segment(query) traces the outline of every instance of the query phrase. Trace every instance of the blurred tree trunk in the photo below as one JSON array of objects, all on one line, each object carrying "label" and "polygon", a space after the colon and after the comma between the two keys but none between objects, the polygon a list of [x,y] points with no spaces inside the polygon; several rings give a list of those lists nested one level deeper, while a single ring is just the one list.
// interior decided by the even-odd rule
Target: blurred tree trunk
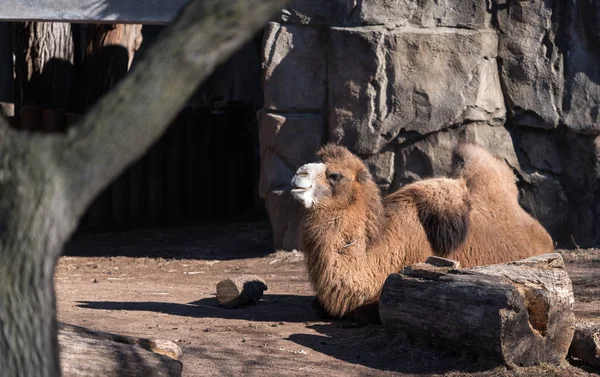
[{"label": "blurred tree trunk", "polygon": [[[54,286],[54,270],[57,259],[92,199],[157,140],[201,82],[222,62],[231,55],[286,4],[284,0],[194,0],[189,3],[173,25],[169,26],[148,52],[147,59],[142,60],[108,95],[101,98],[85,116],[66,133],[43,134],[22,132],[10,128],[0,116],[0,369],[2,376],[51,377],[60,376]],[[25,61],[39,61],[50,55],[41,51]],[[65,56],[56,52],[52,56]]]}]

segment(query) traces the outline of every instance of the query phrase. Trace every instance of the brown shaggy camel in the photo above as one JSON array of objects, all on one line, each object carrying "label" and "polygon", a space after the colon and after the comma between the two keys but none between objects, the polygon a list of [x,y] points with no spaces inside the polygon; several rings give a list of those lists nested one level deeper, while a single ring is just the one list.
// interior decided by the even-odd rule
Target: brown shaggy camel
[{"label": "brown shaggy camel", "polygon": [[436,255],[458,260],[463,267],[506,262],[554,251],[553,241],[543,227],[519,206],[515,175],[506,163],[479,146],[461,143],[453,151],[453,173],[451,178],[431,178],[409,184],[384,198],[364,163],[345,148],[337,145],[326,145],[319,152],[320,162],[307,164],[299,168],[292,181],[292,196],[304,206],[300,228],[300,245],[305,254],[310,279],[315,290],[318,302],[329,316],[346,317],[356,315],[358,309],[376,306],[381,289],[387,276],[413,263],[425,261],[428,256]]}]

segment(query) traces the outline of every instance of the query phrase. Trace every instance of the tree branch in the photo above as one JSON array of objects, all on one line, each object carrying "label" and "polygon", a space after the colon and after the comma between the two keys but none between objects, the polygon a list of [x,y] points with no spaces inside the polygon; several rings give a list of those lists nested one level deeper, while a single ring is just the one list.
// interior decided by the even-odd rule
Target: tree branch
[{"label": "tree branch", "polygon": [[86,115],[57,145],[58,164],[65,174],[64,181],[74,216],[80,217],[93,198],[130,164],[140,157],[164,131],[180,110],[201,81],[208,77],[218,65],[233,53],[268,21],[271,16],[285,5],[286,0],[192,0],[173,24],[168,27],[148,52],[147,58],[142,61],[109,93],[99,101]]}]

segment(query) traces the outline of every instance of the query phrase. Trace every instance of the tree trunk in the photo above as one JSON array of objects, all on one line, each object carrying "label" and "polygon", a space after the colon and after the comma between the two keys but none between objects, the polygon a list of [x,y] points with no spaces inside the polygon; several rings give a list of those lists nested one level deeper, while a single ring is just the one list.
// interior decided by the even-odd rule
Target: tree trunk
[{"label": "tree trunk", "polygon": [[15,110],[18,115],[24,106],[30,106],[68,110],[71,102],[72,79],[74,72],[74,53],[75,49],[70,23],[33,22],[16,24],[15,68],[16,78],[16,97]]},{"label": "tree trunk", "polygon": [[[91,200],[130,164],[145,153],[154,141],[158,139],[200,83],[214,71],[215,67],[227,58],[282,8],[286,0],[193,0],[148,51],[148,55],[114,89],[111,94],[100,99],[88,113],[66,133],[42,134],[21,132],[10,128],[0,115],[0,369],[2,376],[53,377],[60,376],[53,277],[56,261]],[[43,76],[56,71],[44,69]],[[40,51],[40,56],[47,56],[46,51]]]},{"label": "tree trunk", "polygon": [[61,357],[61,369],[64,377],[93,377],[116,376],[141,377],[180,377],[182,372],[182,363],[178,360],[181,355],[181,349],[173,342],[129,337],[121,335],[112,334],[60,323],[58,333]]},{"label": "tree trunk", "polygon": [[380,301],[380,317],[385,328],[392,332],[401,332],[453,350],[467,350],[496,359],[511,365],[529,366],[544,363],[559,364],[565,359],[573,336],[574,316],[572,309],[574,301],[571,282],[564,268],[564,263],[560,254],[554,253],[530,258],[521,261],[468,269],[456,269],[452,267],[438,267],[428,264],[416,264],[405,269],[402,273],[390,275],[384,285]]},{"label": "tree trunk", "polygon": [[6,22],[0,24],[0,46],[0,115],[10,116],[14,116],[14,77],[13,56],[12,39],[11,24]]},{"label": "tree trunk", "polygon": [[118,83],[128,72],[135,54],[142,42],[142,25],[130,24],[103,24],[101,25],[89,25],[88,30],[87,46],[81,69],[82,73],[82,80],[85,84],[81,89],[82,110],[88,108]]}]

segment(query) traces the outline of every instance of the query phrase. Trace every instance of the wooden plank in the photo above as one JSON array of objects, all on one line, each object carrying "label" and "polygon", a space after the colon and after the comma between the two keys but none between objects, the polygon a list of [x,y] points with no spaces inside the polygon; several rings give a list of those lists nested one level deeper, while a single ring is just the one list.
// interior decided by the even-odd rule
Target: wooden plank
[{"label": "wooden plank", "polygon": [[183,189],[184,139],[184,131],[185,113],[188,109],[184,109],[178,116],[171,125],[166,134],[167,144],[167,183],[166,187],[167,191],[167,220],[172,224],[182,219],[183,215],[183,211],[184,193]]},{"label": "wooden plank", "polygon": [[224,187],[227,174],[225,156],[227,152],[227,139],[226,130],[228,119],[226,112],[217,112],[214,125],[215,125],[212,143],[213,143],[213,153],[211,174],[213,193],[209,198],[212,198],[211,205],[211,220],[222,220],[226,215],[226,195]]},{"label": "wooden plank", "polygon": [[127,170],[116,179],[110,186],[110,217],[112,225],[120,229],[126,227],[129,223],[129,208],[128,203],[129,195],[129,171]]},{"label": "wooden plank", "polygon": [[49,109],[42,109],[41,115],[42,121],[42,129],[46,132],[59,132],[65,130],[65,119],[64,114],[61,110]]},{"label": "wooden plank", "polygon": [[146,198],[147,194],[146,175],[146,157],[136,162],[129,170],[129,196],[130,224],[134,226],[143,225],[146,221]]},{"label": "wooden plank", "polygon": [[199,144],[201,156],[200,181],[202,182],[200,191],[198,193],[200,201],[200,210],[197,215],[203,220],[210,219],[212,220],[212,207],[214,191],[214,176],[213,172],[214,168],[214,156],[213,151],[215,147],[214,138],[213,138],[215,126],[215,117],[212,112],[205,118],[205,122],[202,126],[202,142]]},{"label": "wooden plank", "polygon": [[164,204],[165,200],[164,195],[164,180],[165,176],[164,171],[164,160],[165,138],[161,137],[150,150],[147,156],[147,210],[148,220],[150,224],[155,225],[160,223],[164,215]]},{"label": "wooden plank", "polygon": [[200,197],[202,181],[201,178],[201,164],[202,166],[201,155],[202,127],[205,126],[206,120],[210,115],[207,108],[195,108],[186,114],[185,135],[185,149],[186,153],[185,160],[185,205],[186,209],[185,214],[189,220],[197,219],[201,202]]},{"label": "wooden plank", "polygon": [[128,23],[151,24],[165,24],[170,22],[189,0],[171,0],[167,1],[149,0],[108,1],[88,0],[3,0],[0,3],[0,21],[46,21],[80,23]]},{"label": "wooden plank", "polygon": [[19,129],[31,131],[41,130],[42,119],[41,109],[36,106],[25,106],[21,109],[20,116]]}]

